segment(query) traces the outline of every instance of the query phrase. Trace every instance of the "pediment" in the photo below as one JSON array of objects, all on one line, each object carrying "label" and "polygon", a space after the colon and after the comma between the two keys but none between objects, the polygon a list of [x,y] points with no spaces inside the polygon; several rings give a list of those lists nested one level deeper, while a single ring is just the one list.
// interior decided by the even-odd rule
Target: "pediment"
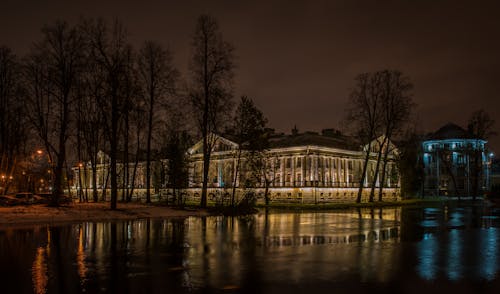
[{"label": "pediment", "polygon": [[[235,150],[238,148],[238,144],[232,141],[221,136],[215,134],[211,134],[210,136],[209,134],[209,142],[210,142],[215,146],[212,148],[212,152],[221,152]],[[201,154],[203,153],[203,138],[196,143],[193,147],[189,148],[188,152],[190,155]]]},{"label": "pediment", "polygon": [[[392,141],[387,139],[385,135],[382,135],[377,138],[371,142],[370,147],[370,151],[377,154],[382,147],[384,150],[388,148],[389,150],[389,155],[390,155],[394,156],[399,154],[397,147]],[[365,145],[363,148],[364,151],[366,151],[369,145]]]}]

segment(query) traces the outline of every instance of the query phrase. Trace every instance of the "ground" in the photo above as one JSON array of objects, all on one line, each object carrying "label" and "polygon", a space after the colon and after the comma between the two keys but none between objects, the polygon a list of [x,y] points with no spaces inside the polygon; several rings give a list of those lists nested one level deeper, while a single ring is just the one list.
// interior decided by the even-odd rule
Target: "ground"
[{"label": "ground", "polygon": [[177,209],[165,206],[149,205],[137,203],[118,203],[117,210],[111,210],[108,203],[72,203],[57,207],[49,207],[45,204],[20,205],[5,207],[0,207],[0,227],[9,227],[19,225],[36,224],[45,223],[49,224],[70,222],[127,220],[150,218],[166,218],[177,217],[202,216],[210,214],[206,210],[198,209]]}]

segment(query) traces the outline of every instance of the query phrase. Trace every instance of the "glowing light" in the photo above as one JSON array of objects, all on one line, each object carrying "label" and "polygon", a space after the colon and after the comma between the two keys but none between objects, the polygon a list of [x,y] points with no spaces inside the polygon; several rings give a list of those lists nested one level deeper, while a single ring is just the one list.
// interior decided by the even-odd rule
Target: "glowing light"
[{"label": "glowing light", "polygon": [[36,150],[36,153],[39,155],[43,154],[43,151],[41,150]]},{"label": "glowing light", "polygon": [[48,276],[47,272],[48,268],[47,262],[46,258],[47,258],[45,250],[43,247],[38,247],[35,259],[32,266],[32,278],[34,290],[35,293],[47,293]]}]

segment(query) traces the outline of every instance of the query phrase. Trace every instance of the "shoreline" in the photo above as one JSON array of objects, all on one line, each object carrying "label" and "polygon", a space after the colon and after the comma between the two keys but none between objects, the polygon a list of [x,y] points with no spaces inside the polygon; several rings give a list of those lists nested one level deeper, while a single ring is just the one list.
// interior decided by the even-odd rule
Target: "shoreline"
[{"label": "shoreline", "polygon": [[[17,228],[24,226],[68,224],[86,222],[106,222],[147,219],[162,219],[196,217],[219,215],[210,207],[205,209],[189,206],[183,209],[155,204],[135,203],[117,203],[117,209],[112,211],[109,207],[109,202],[100,202],[98,203],[71,203],[57,207],[50,207],[45,204],[35,204],[11,206],[0,206],[0,229]],[[400,201],[390,202],[356,203],[325,203],[311,204],[289,203],[272,203],[268,206],[262,205],[257,205],[258,213],[266,209],[277,212],[289,211],[302,212],[336,211],[346,209],[404,207],[423,205],[436,205],[460,203],[456,200],[436,198],[432,199],[408,199]],[[486,200],[461,200],[461,204],[484,205]]]},{"label": "shoreline", "polygon": [[95,222],[105,222],[129,220],[150,219],[154,219],[183,218],[193,216],[207,216],[212,214],[206,209],[178,209],[166,206],[150,205],[138,203],[117,203],[117,210],[110,210],[108,202],[102,203],[72,203],[58,207],[50,207],[45,204],[22,205],[6,207],[0,207],[0,229],[33,225],[48,225],[77,223],[90,221]]}]

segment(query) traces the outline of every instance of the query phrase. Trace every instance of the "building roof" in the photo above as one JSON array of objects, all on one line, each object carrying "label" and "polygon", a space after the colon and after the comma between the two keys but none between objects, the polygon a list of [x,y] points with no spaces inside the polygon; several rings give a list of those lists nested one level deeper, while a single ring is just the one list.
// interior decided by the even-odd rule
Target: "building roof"
[{"label": "building roof", "polygon": [[310,145],[317,146],[335,148],[357,151],[361,149],[348,138],[348,137],[338,134],[334,136],[326,135],[321,135],[317,133],[313,132],[306,132],[302,133],[287,135],[282,134],[280,135],[274,136],[269,139],[271,148],[280,148],[289,147],[306,146]]},{"label": "building roof", "polygon": [[469,134],[466,130],[459,126],[453,123],[448,123],[439,129],[435,132],[428,135],[426,139],[429,140],[436,140],[457,139],[469,139],[473,137]]}]

